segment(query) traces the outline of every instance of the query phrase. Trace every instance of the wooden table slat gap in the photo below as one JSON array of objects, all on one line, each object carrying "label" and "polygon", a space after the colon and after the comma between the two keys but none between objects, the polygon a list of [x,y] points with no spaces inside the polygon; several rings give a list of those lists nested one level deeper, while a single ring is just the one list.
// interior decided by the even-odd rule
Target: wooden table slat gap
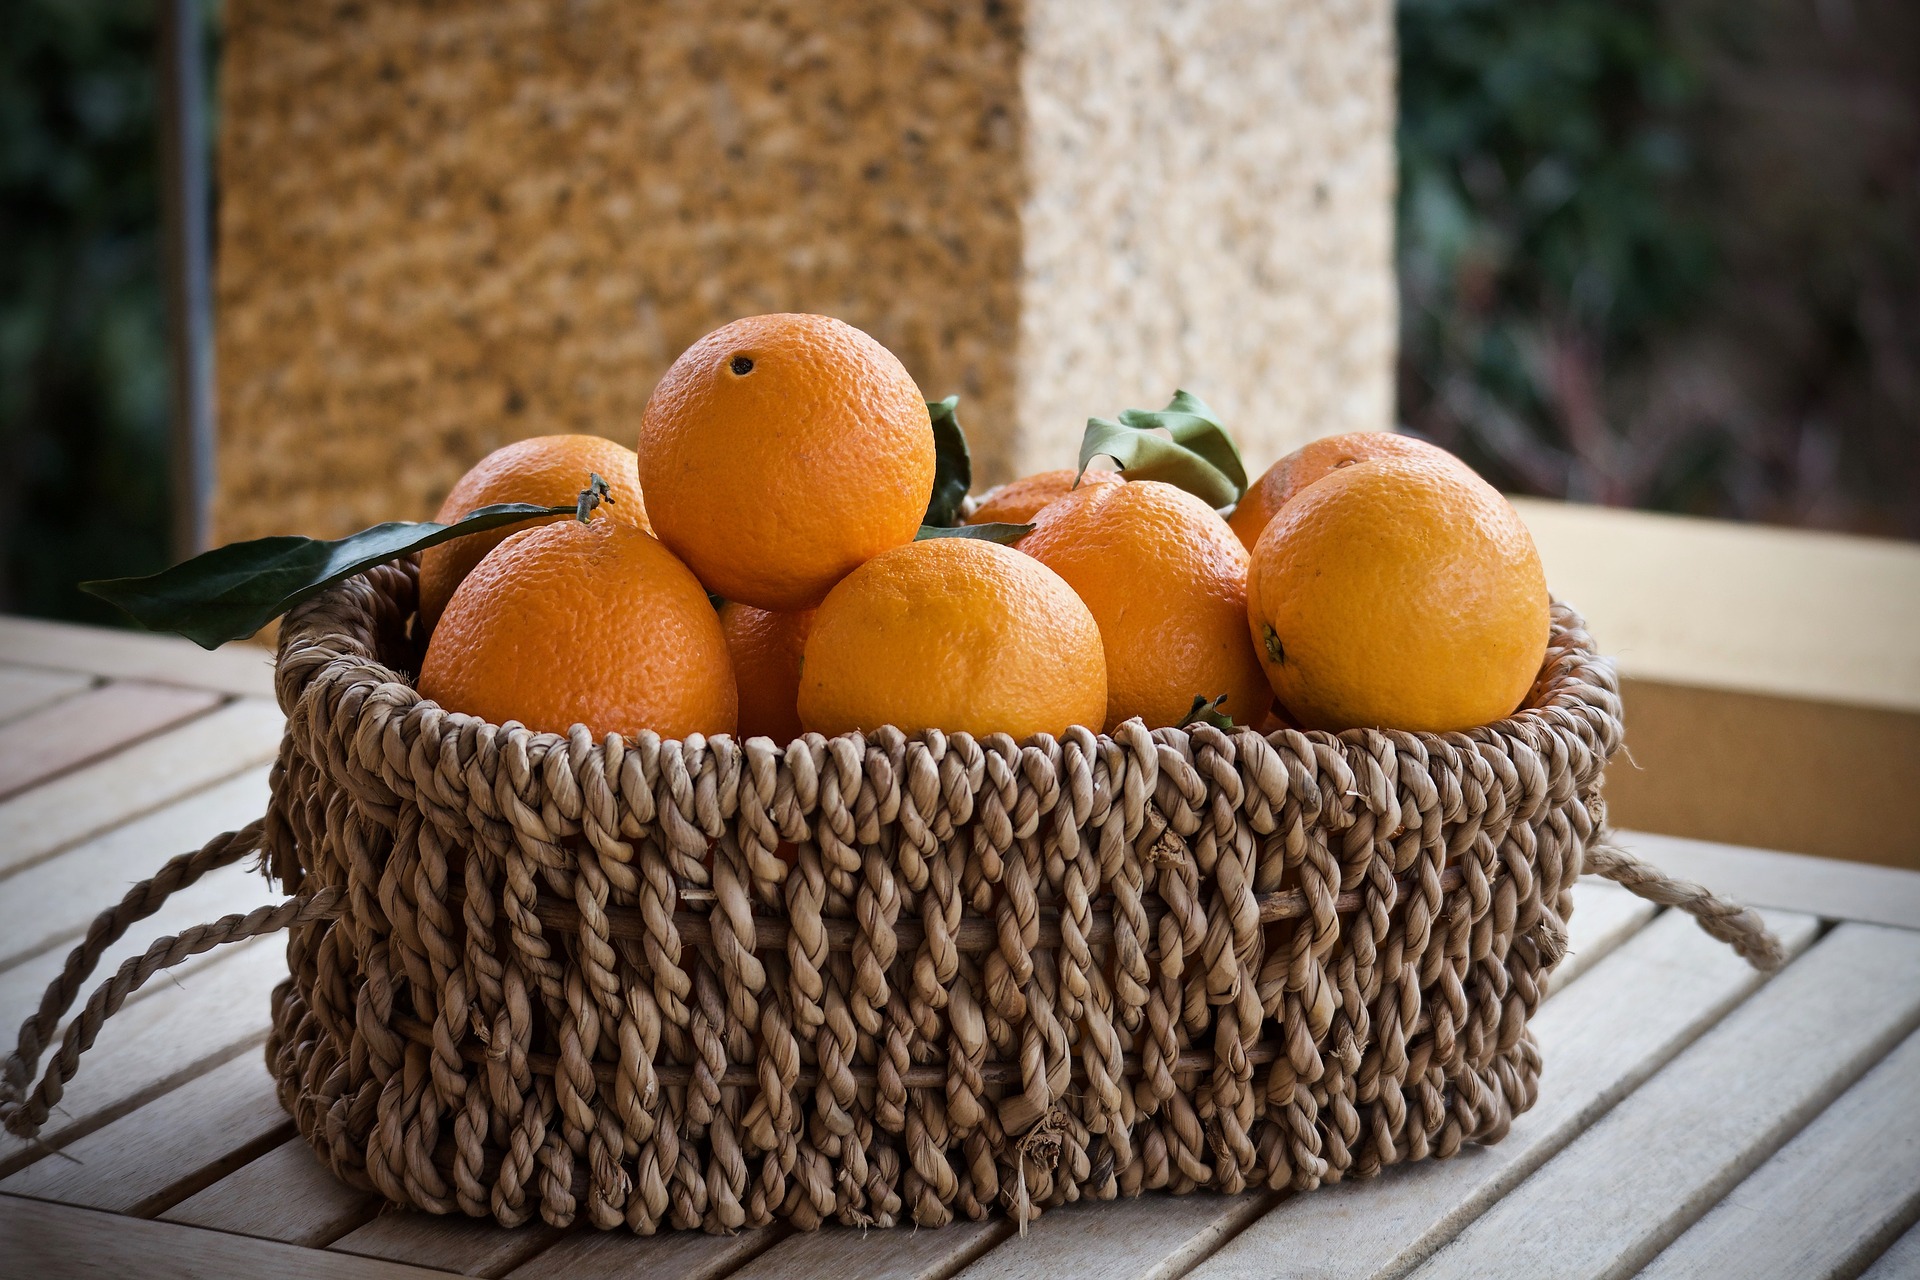
[{"label": "wooden table slat gap", "polygon": [[[1920,1023],[1920,932],[1849,923],[1837,928],[1464,1230],[1414,1274],[1422,1280],[1587,1277],[1601,1280],[1632,1274],[1708,1211],[1734,1185],[1781,1147]],[[1600,1186],[1608,1192],[1607,1213],[1568,1212],[1575,1203],[1588,1206]]]},{"label": "wooden table slat gap", "polygon": [[1897,868],[1634,831],[1620,831],[1615,833],[1621,845],[1669,875],[1702,883],[1724,898],[1751,906],[1810,912],[1831,919],[1880,924],[1920,930],[1920,873]]},{"label": "wooden table slat gap", "polygon": [[[1392,1280],[1427,1258],[1633,1093],[1637,1087],[1737,1008],[1768,981],[1681,913],[1666,912],[1539,1010],[1531,1021],[1545,1064],[1539,1100],[1498,1145],[1464,1150],[1450,1161],[1429,1161],[1388,1170],[1375,1180],[1344,1183],[1285,1200],[1232,1239],[1191,1273],[1193,1280],[1250,1280],[1270,1274],[1272,1257],[1286,1257],[1295,1280]],[[1765,913],[1791,956],[1812,944],[1819,927],[1815,917]],[[1660,990],[1660,999],[1648,1002],[1649,990]]]},{"label": "wooden table slat gap", "polygon": [[1912,1225],[1869,1267],[1860,1275],[1859,1280],[1913,1280],[1920,1275],[1920,1222]]},{"label": "wooden table slat gap", "polygon": [[215,709],[227,696],[210,691],[132,682],[112,682],[86,691],[22,717],[0,729],[0,800],[7,799]]},{"label": "wooden table slat gap", "polygon": [[658,1275],[680,1280],[717,1280],[730,1275],[793,1233],[784,1224],[777,1223],[727,1236],[693,1232],[669,1232],[646,1238],[622,1231],[604,1231],[578,1226],[508,1273],[507,1280],[620,1280],[637,1275]]},{"label": "wooden table slat gap", "polygon": [[[115,905],[130,887],[153,876],[171,857],[200,847],[211,835],[243,826],[263,813],[269,797],[269,766],[262,765],[74,847],[0,882],[0,972],[53,949],[67,950],[83,937],[100,912]],[[262,877],[241,871],[239,879],[229,879],[225,867],[208,873],[201,883],[219,875],[218,886],[245,884],[250,891],[242,910],[283,899]],[[140,950],[159,936],[148,921],[138,921],[126,935],[141,940]],[[176,901],[205,900],[208,890],[198,883],[178,891]],[[96,980],[111,976],[96,970]]]},{"label": "wooden table slat gap", "polygon": [[234,642],[211,652],[179,637],[0,615],[0,661],[13,666],[71,672],[269,698],[274,696],[272,651],[260,646]]},{"label": "wooden table slat gap", "polygon": [[60,1157],[37,1161],[0,1182],[0,1191],[149,1217],[276,1144],[290,1126],[262,1054],[241,1054],[152,1098],[125,1115],[63,1145]]},{"label": "wooden table slat gap", "polygon": [[48,671],[16,666],[0,666],[0,728],[27,714],[50,706],[100,683],[99,678],[77,673]]},{"label": "wooden table slat gap", "polygon": [[317,1248],[333,1243],[371,1220],[379,1209],[379,1198],[344,1184],[325,1167],[304,1138],[293,1137],[161,1214],[164,1219]]},{"label": "wooden table slat gap", "polygon": [[0,880],[180,801],[203,793],[253,767],[273,760],[285,721],[276,705],[259,699],[242,698],[0,803]]},{"label": "wooden table slat gap", "polygon": [[732,1280],[779,1280],[798,1275],[830,1275],[833,1280],[933,1280],[953,1274],[1013,1234],[1013,1225],[1001,1219],[977,1221],[963,1219],[937,1229],[862,1230],[833,1224],[811,1233],[795,1233],[732,1274]]},{"label": "wooden table slat gap", "polygon": [[211,1275],[245,1276],[250,1280],[424,1280],[449,1274],[439,1270],[334,1254],[201,1228],[31,1200],[0,1194],[0,1238],[8,1241],[7,1262],[25,1276],[91,1275],[138,1276],[143,1280],[202,1280]]},{"label": "wooden table slat gap", "polygon": [[418,1265],[429,1265],[471,1276],[501,1277],[561,1238],[566,1233],[536,1218],[514,1230],[503,1229],[489,1219],[476,1219],[455,1215],[439,1215],[394,1207],[382,1207],[369,1221],[328,1244],[327,1250]]},{"label": "wooden table slat gap", "polygon": [[1920,1119],[1913,1115],[1913,1102],[1920,1097],[1920,1032],[1912,1034],[1665,1250],[1640,1274],[1648,1280],[1680,1280],[1717,1271],[1756,1280],[1832,1280],[1855,1275],[1883,1252],[1920,1213]]},{"label": "wooden table slat gap", "polygon": [[161,982],[149,997],[130,1003],[104,1025],[97,1043],[84,1055],[57,1108],[50,1114],[37,1142],[30,1144],[10,1134],[0,1134],[0,1179],[142,1106],[147,1101],[243,1053],[256,1051],[267,1036],[270,991],[284,976],[284,957],[269,938],[233,946],[210,960],[176,986]]}]

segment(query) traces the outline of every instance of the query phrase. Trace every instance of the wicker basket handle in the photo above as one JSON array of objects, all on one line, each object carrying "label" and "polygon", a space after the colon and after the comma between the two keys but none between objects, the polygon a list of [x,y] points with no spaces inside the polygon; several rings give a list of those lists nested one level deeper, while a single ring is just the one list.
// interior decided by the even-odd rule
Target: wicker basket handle
[{"label": "wicker basket handle", "polygon": [[1597,840],[1585,851],[1584,870],[1612,880],[1636,895],[1662,905],[1675,907],[1695,917],[1703,931],[1729,945],[1758,970],[1771,972],[1783,966],[1787,957],[1781,944],[1756,911],[1719,898],[1699,884],[1666,876],[1654,867],[1606,840]]},{"label": "wicker basket handle", "polygon": [[118,905],[96,917],[83,941],[71,951],[61,974],[47,988],[37,1012],[22,1024],[16,1049],[5,1061],[0,1086],[0,1119],[6,1130],[24,1139],[34,1139],[76,1071],[80,1056],[93,1044],[102,1026],[152,975],[197,953],[338,913],[341,891],[336,887],[325,888],[187,929],[181,934],[156,940],[143,955],[127,959],[113,977],[95,990],[81,1013],[68,1025],[57,1053],[31,1095],[26,1091],[51,1034],[103,954],[134,923],[154,913],[173,894],[195,882],[208,871],[234,863],[260,847],[263,819],[216,837],[199,850],[173,858],[155,876],[133,887]]}]

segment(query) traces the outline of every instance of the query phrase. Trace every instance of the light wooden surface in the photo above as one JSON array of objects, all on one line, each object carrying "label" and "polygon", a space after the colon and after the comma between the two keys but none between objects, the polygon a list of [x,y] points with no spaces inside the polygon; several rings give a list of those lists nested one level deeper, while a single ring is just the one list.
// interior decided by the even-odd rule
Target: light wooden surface
[{"label": "light wooden surface", "polygon": [[1627,677],[1780,696],[1920,712],[1920,546],[1911,543],[1521,498],[1514,501],[1537,543],[1554,592],[1577,605]]},{"label": "light wooden surface", "polygon": [[1609,809],[1621,824],[1700,838],[1920,869],[1920,809],[1894,802],[1920,767],[1920,544],[1766,527],[1519,498],[1515,504],[1535,536],[1554,594],[1580,608],[1603,651],[1615,659],[1623,678],[1629,757],[1609,771]]},{"label": "light wooden surface", "polygon": [[[366,1277],[453,1274],[575,1280],[620,1277],[1061,1277],[1077,1280],[1171,1277],[1646,1276],[1914,1277],[1920,1265],[1920,874],[1628,833],[1624,842],[1658,863],[1764,907],[1794,960],[1774,978],[1754,972],[1682,916],[1656,910],[1608,884],[1582,882],[1554,993],[1531,1022],[1546,1061],[1539,1100],[1501,1143],[1300,1196],[1272,1192],[1084,1204],[1042,1215],[1022,1238],[1003,1220],[934,1230],[792,1232],[779,1225],[727,1238],[675,1233],[652,1239],[395,1213],[332,1178],[280,1110],[262,1060],[269,989],[284,976],[284,953],[272,938],[196,958],[137,994],[89,1052],[39,1145],[0,1139],[0,1274]],[[185,717],[51,769],[0,804],[0,1021],[17,1027],[94,913],[167,857],[258,814],[278,725],[261,662],[146,640],[0,622],[0,730],[66,705],[162,687],[198,698]],[[236,866],[210,874],[110,948],[102,972],[161,934],[272,899],[259,875]]]}]

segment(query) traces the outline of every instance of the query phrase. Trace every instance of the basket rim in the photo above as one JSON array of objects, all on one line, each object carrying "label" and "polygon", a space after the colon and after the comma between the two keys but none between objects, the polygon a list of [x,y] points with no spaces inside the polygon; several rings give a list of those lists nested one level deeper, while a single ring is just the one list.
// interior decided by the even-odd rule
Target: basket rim
[{"label": "basket rim", "polygon": [[[808,732],[786,744],[764,737],[693,734],[684,739],[668,739],[650,730],[631,737],[612,732],[598,735],[578,722],[565,732],[537,729],[517,721],[496,722],[443,706],[422,694],[405,672],[385,663],[377,652],[376,628],[385,624],[397,639],[413,616],[417,563],[411,557],[337,583],[290,611],[279,630],[275,684],[281,705],[288,715],[324,672],[328,683],[342,682],[361,697],[399,711],[442,715],[449,731],[483,730],[526,735],[528,748],[563,749],[582,738],[597,745],[618,738],[624,745],[682,743],[690,747],[727,742],[743,752],[758,744],[778,755],[801,743],[816,749],[840,741],[863,749],[900,741],[957,740],[1017,750],[1040,749],[1071,739],[1124,747],[1122,739],[1101,729],[1074,725],[1063,735],[1040,733],[1016,740],[1003,733],[980,736],[937,729],[906,731],[890,725],[832,736]],[[1623,733],[1617,666],[1612,658],[1599,653],[1582,617],[1571,605],[1552,597],[1548,648],[1524,703],[1510,715],[1467,730],[1441,732],[1363,727],[1339,731],[1280,728],[1264,734],[1254,725],[1239,725],[1223,730],[1202,724],[1147,729],[1137,717],[1119,726],[1130,738],[1129,726],[1159,742],[1254,735],[1270,742],[1364,750],[1381,738],[1399,747],[1471,749],[1475,745],[1516,739],[1536,748],[1557,730],[1584,725],[1594,734],[1589,742],[1603,765],[1618,749]]]}]

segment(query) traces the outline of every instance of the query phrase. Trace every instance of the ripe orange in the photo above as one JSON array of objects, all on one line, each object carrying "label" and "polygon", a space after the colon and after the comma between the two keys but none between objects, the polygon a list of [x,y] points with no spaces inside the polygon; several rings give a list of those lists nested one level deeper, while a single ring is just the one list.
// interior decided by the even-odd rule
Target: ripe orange
[{"label": "ripe orange", "polygon": [[1248,586],[1249,626],[1270,680],[1287,712],[1306,728],[1338,730],[1362,726],[1436,732],[1466,730],[1511,714],[1528,693],[1544,659],[1549,627],[1549,597],[1538,552],[1518,514],[1496,490],[1462,464],[1411,458],[1380,458],[1341,468],[1299,491],[1266,528],[1253,553]]},{"label": "ripe orange", "polygon": [[1251,553],[1263,529],[1284,504],[1304,488],[1337,469],[1368,459],[1398,457],[1444,461],[1464,466],[1453,454],[1416,438],[1385,431],[1360,431],[1325,437],[1308,443],[1277,461],[1251,485],[1227,521]]},{"label": "ripe orange", "polygon": [[776,313],[739,320],[708,334],[684,351],[655,388],[642,415],[639,468],[656,534],[717,594],[761,608],[788,611],[812,607],[841,578],[871,556],[914,539],[931,494],[936,457],[929,413],[919,388],[891,352],[860,330],[825,316]]},{"label": "ripe orange", "polygon": [[1075,478],[1080,475],[1080,487],[1123,482],[1123,477],[1115,471],[1088,471],[1082,476],[1072,468],[1032,474],[988,490],[967,520],[966,524],[1003,523],[1029,523],[1041,508],[1075,490]]},{"label": "ripe orange", "polygon": [[612,731],[630,737],[649,729],[667,738],[734,732],[737,693],[721,625],[699,581],[664,545],[629,524],[597,518],[585,526],[573,519],[515,533],[483,560],[457,589],[432,636],[419,677],[419,692],[446,707],[500,723],[514,719],[534,729],[563,733],[579,722],[600,736]]},{"label": "ripe orange", "polygon": [[1091,614],[1065,582],[1032,558],[989,541],[952,537],[910,543],[877,555],[841,581],[818,608],[805,647],[798,708],[806,728],[830,735],[892,724],[909,733],[931,728],[982,735],[1003,731],[1019,741],[1040,732],[1058,735],[1073,724],[1098,728],[1106,708],[1106,673],[1098,629]]},{"label": "ripe orange", "polygon": [[1194,697],[1228,695],[1223,709],[1238,724],[1259,726],[1273,698],[1247,635],[1245,588],[1248,556],[1225,523],[1204,501],[1168,483],[1132,481],[1117,485],[1086,486],[1044,507],[1035,517],[1036,529],[1018,542],[1019,549],[1060,574],[1090,608],[1102,635],[1108,675],[1107,729],[1137,715],[1151,728],[1178,724],[1191,709]]},{"label": "ripe orange", "polygon": [[[597,509],[608,518],[651,532],[640,488],[634,451],[601,436],[565,434],[525,439],[496,449],[478,462],[454,485],[434,518],[437,523],[451,523],[486,505],[515,502],[552,506],[573,504],[593,473],[607,480],[613,501]],[[462,537],[428,549],[420,555],[419,616],[424,627],[433,627],[461,581],[484,557],[515,531],[569,517],[558,516]]]},{"label": "ripe orange", "polygon": [[730,601],[721,606],[719,617],[734,669],[739,704],[738,737],[766,736],[782,746],[800,736],[803,731],[797,707],[798,689],[804,645],[813,620],[813,611],[777,613]]}]

